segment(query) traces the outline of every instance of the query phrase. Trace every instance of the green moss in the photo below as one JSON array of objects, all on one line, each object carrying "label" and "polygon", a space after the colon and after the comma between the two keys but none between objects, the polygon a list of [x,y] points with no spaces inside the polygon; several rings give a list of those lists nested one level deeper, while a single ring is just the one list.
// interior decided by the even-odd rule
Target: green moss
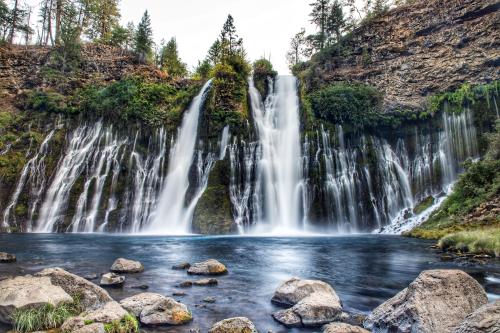
[{"label": "green moss", "polygon": [[15,116],[10,112],[0,111],[0,131],[5,128],[9,126],[14,123],[15,119]]},{"label": "green moss", "polygon": [[423,200],[413,208],[413,213],[417,215],[420,214],[429,208],[434,204],[434,197],[430,196]]},{"label": "green moss", "polygon": [[133,316],[129,314],[126,314],[122,319],[118,321],[118,320],[112,322],[104,325],[104,326],[106,333],[134,333],[139,332],[139,325],[137,319]]},{"label": "green moss", "polygon": [[0,156],[0,178],[6,182],[11,183],[15,182],[19,175],[23,167],[27,161],[25,154],[21,151],[11,151],[5,155]]},{"label": "green moss", "polygon": [[500,227],[496,228],[481,230],[460,232],[448,235],[441,238],[438,244],[442,249],[479,254],[486,254],[494,256],[500,256]]}]

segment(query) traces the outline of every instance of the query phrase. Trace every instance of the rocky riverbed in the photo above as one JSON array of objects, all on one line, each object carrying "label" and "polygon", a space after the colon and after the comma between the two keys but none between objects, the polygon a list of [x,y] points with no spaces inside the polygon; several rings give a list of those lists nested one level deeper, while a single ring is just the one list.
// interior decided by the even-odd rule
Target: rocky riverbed
[{"label": "rocky riverbed", "polygon": [[[320,331],[321,325],[334,322],[324,329],[328,332],[364,332],[359,325],[381,332],[388,321],[404,320],[397,313],[407,314],[406,308],[419,309],[410,315],[426,324],[425,316],[429,307],[441,309],[452,306],[458,310],[439,322],[451,330],[451,326],[466,325],[465,316],[472,318],[488,318],[490,311],[497,312],[495,305],[487,306],[500,294],[498,280],[500,268],[496,260],[480,265],[441,261],[435,250],[428,248],[431,243],[396,237],[365,236],[321,238],[207,238],[197,237],[179,238],[70,235],[0,235],[0,250],[17,254],[17,262],[0,264],[0,275],[4,277],[32,274],[34,279],[45,279],[45,288],[59,287],[68,295],[74,294],[74,290],[68,289],[68,279],[54,278],[68,274],[47,267],[61,266],[67,271],[78,274],[95,297],[90,297],[92,312],[78,317],[66,325],[72,328],[99,317],[103,307],[107,306],[106,313],[120,316],[129,311],[143,323],[163,324],[161,326],[144,326],[145,332],[186,332],[190,330],[225,332],[231,327],[246,326],[249,332]],[[100,289],[101,275],[112,270],[119,277],[125,277],[122,285]],[[441,302],[443,291],[456,290],[453,303]],[[394,302],[401,304],[399,308],[390,306]],[[168,326],[174,321],[181,326]],[[392,313],[387,311],[388,306],[395,309]],[[205,261],[214,258],[219,261]]]}]

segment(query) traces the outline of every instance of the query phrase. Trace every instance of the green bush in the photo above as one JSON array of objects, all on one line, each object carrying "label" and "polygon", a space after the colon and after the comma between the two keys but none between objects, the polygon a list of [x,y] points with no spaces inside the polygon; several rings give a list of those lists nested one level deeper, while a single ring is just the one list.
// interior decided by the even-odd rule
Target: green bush
[{"label": "green bush", "polygon": [[275,71],[271,62],[266,59],[262,58],[254,62],[253,67],[253,77],[255,86],[259,91],[262,97],[264,98],[269,94],[268,87],[268,78],[275,78],[279,74]]},{"label": "green bush", "polygon": [[48,90],[35,90],[28,94],[27,103],[27,108],[38,112],[61,113],[72,113],[76,112],[76,109],[68,105],[68,101],[66,97],[59,93],[54,91]]},{"label": "green bush", "polygon": [[40,307],[23,309],[18,310],[13,313],[12,316],[13,325],[15,330],[22,333],[45,330],[60,327],[65,320],[71,317],[79,314],[82,310],[78,301],[71,303],[64,303],[56,306],[49,304]]},{"label": "green bush", "polygon": [[117,320],[110,323],[104,325],[104,326],[106,333],[135,333],[139,332],[139,325],[137,319],[133,316],[129,314],[125,316],[119,321]]},{"label": "green bush", "polygon": [[349,123],[356,127],[362,127],[371,125],[377,122],[380,118],[379,111],[382,100],[382,95],[374,88],[370,86],[361,84],[334,84],[320,90],[310,95],[310,100],[312,109],[316,117],[336,124]]}]

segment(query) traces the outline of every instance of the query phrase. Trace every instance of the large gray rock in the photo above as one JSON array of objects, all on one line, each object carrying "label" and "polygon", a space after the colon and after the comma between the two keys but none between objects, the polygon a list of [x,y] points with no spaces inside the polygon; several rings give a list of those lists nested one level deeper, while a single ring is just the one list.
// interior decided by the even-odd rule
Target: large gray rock
[{"label": "large gray rock", "polygon": [[296,278],[292,278],[281,285],[276,291],[273,297],[272,301],[282,305],[293,305],[290,309],[274,312],[273,318],[284,325],[290,327],[313,326],[318,326],[335,321],[342,315],[342,305],[339,298],[331,286],[321,281],[311,280],[303,280]]},{"label": "large gray rock", "polygon": [[500,300],[497,300],[496,302],[483,306],[471,314],[467,316],[463,322],[459,326],[453,330],[453,333],[500,333]]},{"label": "large gray rock", "polygon": [[115,273],[139,273],[144,271],[144,266],[139,261],[135,261],[122,258],[117,258],[112,265],[110,270]]},{"label": "large gray rock", "polygon": [[63,303],[69,303],[73,302],[73,298],[59,286],[55,286],[48,277],[35,277],[27,275],[0,281],[0,321],[6,323],[11,323],[10,317],[15,310],[30,307],[36,307],[48,304],[57,305]]},{"label": "large gray rock", "polygon": [[209,333],[259,333],[254,325],[248,318],[242,317],[232,318],[223,320],[216,323],[212,327],[209,331]]},{"label": "large gray rock", "polygon": [[434,332],[447,333],[452,331],[466,316],[487,303],[487,297],[485,292],[478,282],[461,270],[431,270],[423,272],[405,289],[375,309],[363,325],[374,332],[400,332],[423,333]]},{"label": "large gray rock", "polygon": [[166,297],[160,294],[154,293],[143,293],[124,299],[120,301],[120,305],[125,309],[136,316],[136,317],[140,317],[142,310],[146,307],[151,306],[161,300],[165,299]]},{"label": "large gray rock", "polygon": [[365,329],[358,326],[354,326],[349,324],[343,323],[330,323],[332,324],[325,325],[323,328],[323,333],[371,333]]},{"label": "large gray rock", "polygon": [[102,286],[109,287],[122,287],[125,281],[125,277],[123,276],[118,275],[114,273],[108,273],[103,275],[102,276],[100,282],[101,287]]},{"label": "large gray rock", "polygon": [[200,263],[196,263],[191,266],[188,270],[188,274],[195,275],[221,275],[227,273],[227,268],[223,264],[218,261],[214,259],[211,259]]},{"label": "large gray rock", "polygon": [[49,277],[52,283],[53,284],[60,287],[70,295],[78,295],[81,305],[87,310],[91,310],[96,309],[113,300],[109,295],[108,292],[96,285],[83,278],[59,268],[48,268],[34,275],[42,277]]},{"label": "large gray rock", "polygon": [[15,255],[4,252],[0,252],[0,263],[11,263],[16,262],[16,257]]},{"label": "large gray rock", "polygon": [[180,303],[169,297],[164,297],[164,298],[153,304],[143,308],[140,315],[140,322],[147,325],[181,325],[190,322],[192,319],[192,314],[184,304]]},{"label": "large gray rock", "polygon": [[299,301],[313,293],[316,292],[331,294],[335,294],[334,289],[328,284],[322,281],[316,280],[307,280],[294,277],[282,283],[275,292],[272,298],[272,302],[284,306],[292,306],[298,303]]},{"label": "large gray rock", "polygon": [[[87,332],[84,329],[87,323],[98,323],[105,324],[110,323],[114,321],[119,321],[129,313],[124,309],[115,301],[110,301],[102,306],[101,308],[94,310],[85,312],[76,317],[72,317],[66,320],[61,327],[62,332],[69,332],[74,333],[79,332]],[[97,324],[94,329],[98,329],[101,327]]]}]

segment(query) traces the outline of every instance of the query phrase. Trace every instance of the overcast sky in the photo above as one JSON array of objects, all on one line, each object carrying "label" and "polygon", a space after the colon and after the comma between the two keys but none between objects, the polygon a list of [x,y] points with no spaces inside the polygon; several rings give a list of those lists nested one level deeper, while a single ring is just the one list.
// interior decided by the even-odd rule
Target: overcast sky
[{"label": "overcast sky", "polygon": [[303,27],[312,31],[308,17],[310,0],[161,0],[121,0],[122,24],[132,21],[137,24],[146,8],[151,15],[155,40],[159,43],[163,37],[166,40],[176,36],[181,57],[191,68],[204,58],[209,48],[219,34],[228,14],[234,17],[238,35],[242,37],[250,60],[254,60],[263,56],[270,57],[276,69],[282,74],[286,74],[288,70],[285,56],[287,51],[290,38]]}]

